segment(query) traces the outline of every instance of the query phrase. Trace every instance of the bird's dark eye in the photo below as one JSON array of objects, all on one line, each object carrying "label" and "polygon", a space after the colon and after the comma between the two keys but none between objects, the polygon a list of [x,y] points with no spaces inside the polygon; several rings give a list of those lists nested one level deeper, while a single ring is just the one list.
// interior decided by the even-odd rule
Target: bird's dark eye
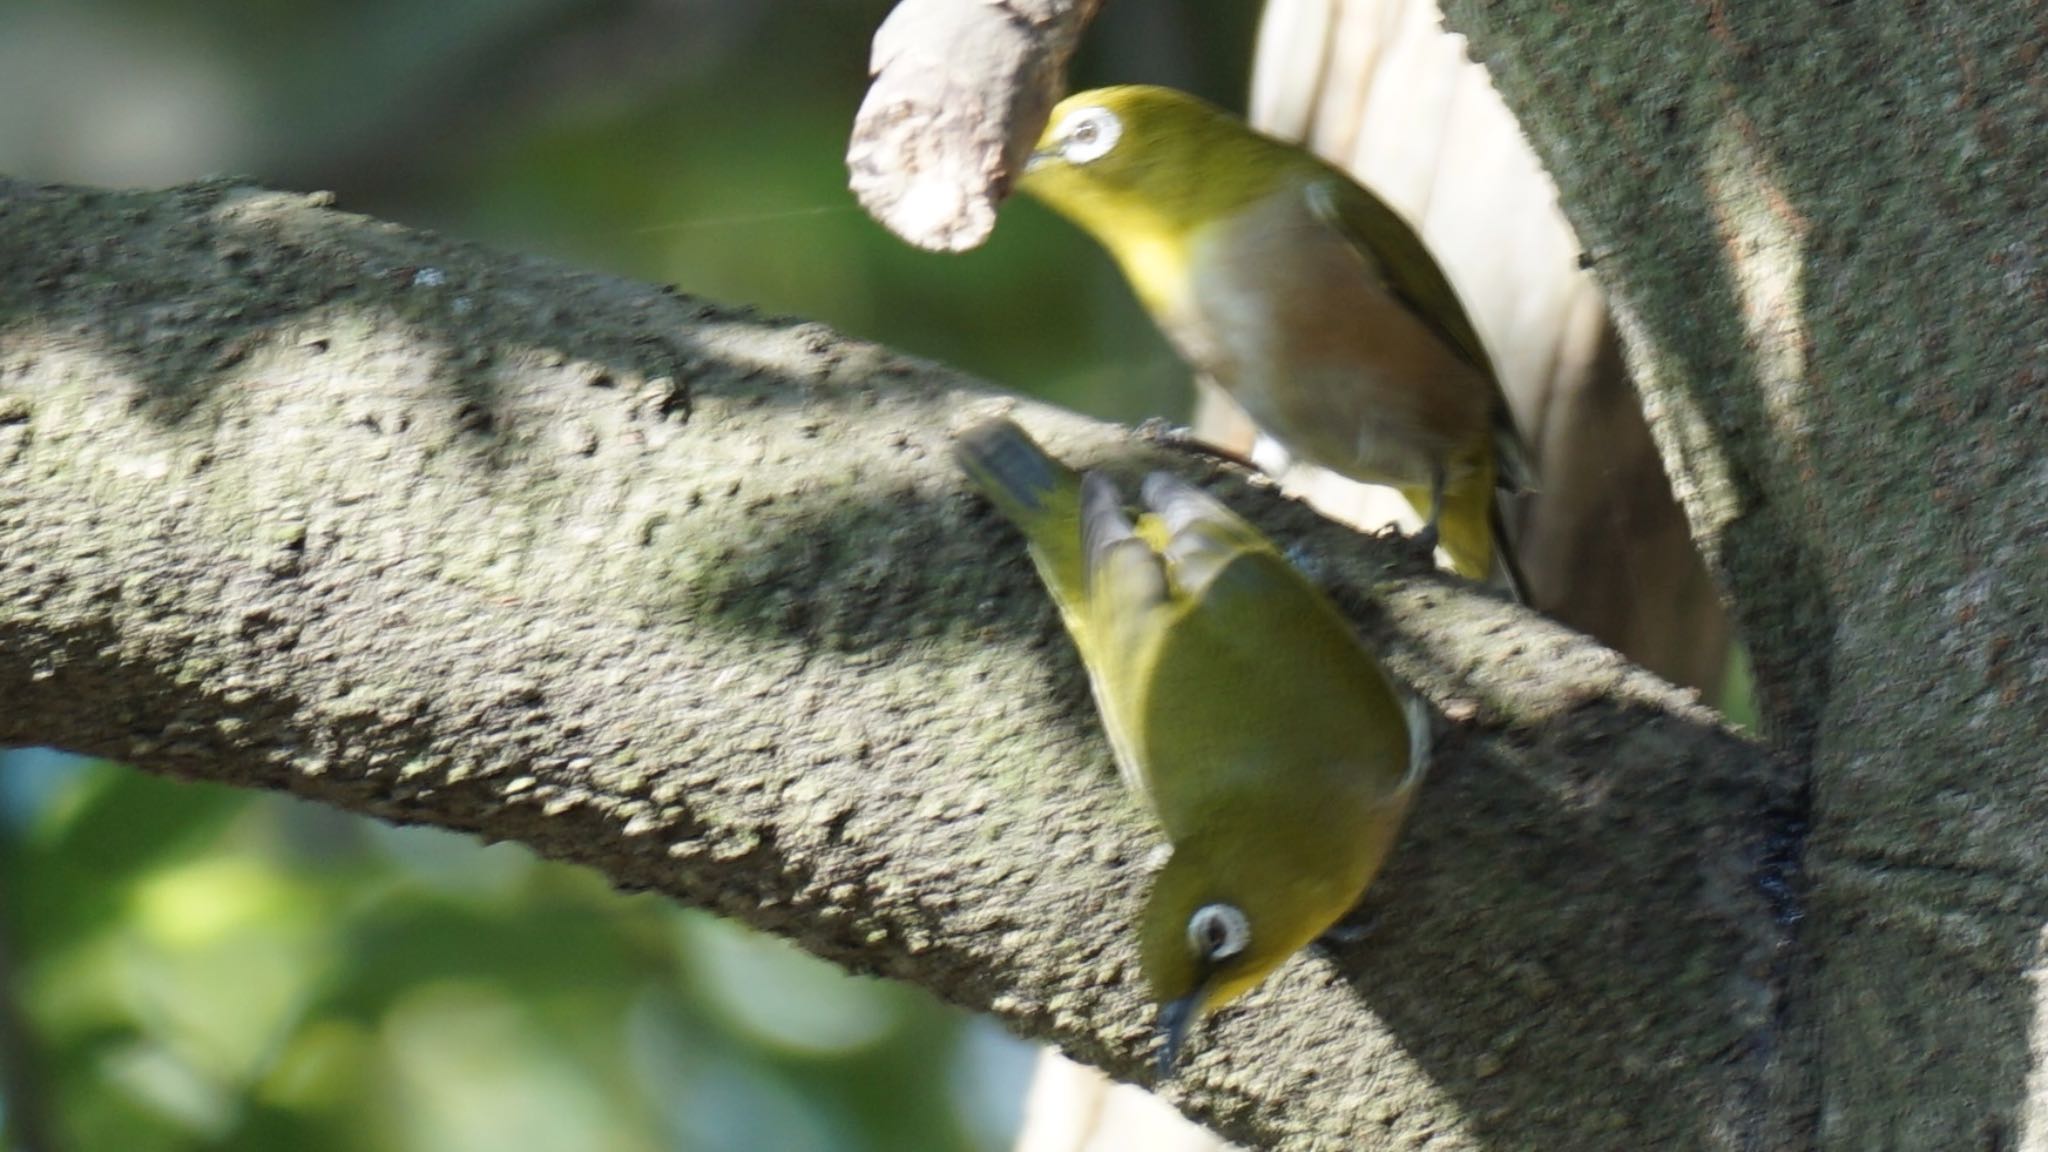
[{"label": "bird's dark eye", "polygon": [[1100,128],[1096,122],[1090,121],[1083,123],[1076,127],[1071,138],[1073,142],[1085,146],[1092,145],[1100,135]]},{"label": "bird's dark eye", "polygon": [[1212,962],[1224,960],[1243,951],[1250,943],[1250,925],[1244,913],[1232,904],[1217,903],[1203,906],[1190,917],[1187,928],[1190,947],[1197,956]]}]

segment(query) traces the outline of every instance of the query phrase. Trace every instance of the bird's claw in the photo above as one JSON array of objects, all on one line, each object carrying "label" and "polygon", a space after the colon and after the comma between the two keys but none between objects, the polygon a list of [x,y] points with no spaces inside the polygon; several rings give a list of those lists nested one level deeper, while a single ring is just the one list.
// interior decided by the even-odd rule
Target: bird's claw
[{"label": "bird's claw", "polygon": [[1433,522],[1424,526],[1410,537],[1411,541],[1428,555],[1433,556],[1440,543],[1440,533],[1438,525]]}]

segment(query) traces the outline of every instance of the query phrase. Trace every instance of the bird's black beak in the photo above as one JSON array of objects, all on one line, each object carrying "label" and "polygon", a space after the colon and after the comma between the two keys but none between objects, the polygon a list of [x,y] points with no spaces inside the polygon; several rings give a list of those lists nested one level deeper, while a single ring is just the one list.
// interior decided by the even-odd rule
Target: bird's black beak
[{"label": "bird's black beak", "polygon": [[1159,1078],[1164,1081],[1173,1074],[1181,1048],[1198,1015],[1203,990],[1198,988],[1195,992],[1161,1006],[1158,1013],[1157,1028],[1164,1041],[1159,1052],[1157,1068]]},{"label": "bird's black beak", "polygon": [[1041,149],[1033,150],[1027,157],[1023,170],[1026,175],[1048,166],[1059,158],[1059,151],[1055,149]]}]

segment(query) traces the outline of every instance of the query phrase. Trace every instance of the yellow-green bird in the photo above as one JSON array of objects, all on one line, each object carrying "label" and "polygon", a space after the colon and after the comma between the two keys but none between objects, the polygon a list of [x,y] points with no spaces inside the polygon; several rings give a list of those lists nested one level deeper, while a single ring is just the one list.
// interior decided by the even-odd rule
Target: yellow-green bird
[{"label": "yellow-green bird", "polygon": [[1415,233],[1394,210],[1341,172],[1302,148],[1262,135],[1221,110],[1185,93],[1151,86],[1121,86],[1078,93],[1057,105],[1017,187],[1067,217],[1104,245],[1183,359],[1221,386],[1289,455],[1359,481],[1395,486],[1425,519],[1424,539],[1443,547],[1460,575],[1499,581],[1525,600],[1520,574],[1506,545],[1494,489],[1528,487],[1527,461],[1486,350],[1447,279]]},{"label": "yellow-green bird", "polygon": [[958,458],[976,485],[1021,532],[1087,668],[1096,703],[1125,782],[1152,808],[1172,848],[1154,882],[1140,924],[1140,961],[1159,1011],[1161,1074],[1170,1071],[1183,1040],[1201,1014],[1237,997],[1338,921],[1363,895],[1392,846],[1427,761],[1431,728],[1426,707],[1394,684],[1330,603],[1256,529],[1200,490],[1162,471],[1146,477],[1140,492],[1149,510],[1132,521],[1115,484],[1100,472],[1080,476],[1052,459],[1014,423],[1002,418],[973,427],[958,438]]}]

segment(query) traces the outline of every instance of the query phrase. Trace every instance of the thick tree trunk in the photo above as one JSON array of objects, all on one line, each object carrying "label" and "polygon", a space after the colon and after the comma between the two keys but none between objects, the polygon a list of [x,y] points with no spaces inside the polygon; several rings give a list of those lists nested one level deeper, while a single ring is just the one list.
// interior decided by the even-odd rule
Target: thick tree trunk
[{"label": "thick tree trunk", "polygon": [[1667,464],[1702,547],[1732,593],[1773,742],[1810,770],[1812,914],[1800,932],[1814,978],[1794,1001],[1794,1017],[1819,1048],[1807,1075],[1824,1148],[2042,1147],[2048,1132],[2029,1085],[2042,1012],[2038,990],[2048,882],[2040,865],[2048,816],[2048,534],[2048,103],[2047,17],[2040,5],[1553,4],[1548,0],[1452,1],[1447,9],[1530,132],[1610,295]]},{"label": "thick tree trunk", "polygon": [[[221,185],[124,194],[0,185],[0,743],[54,745],[168,772],[294,792],[359,812],[509,838],[782,934],[850,967],[915,981],[1129,1078],[1145,1078],[1150,1037],[1129,935],[1152,834],[1116,782],[1075,660],[1015,538],[967,491],[947,458],[947,425],[984,393],[972,382],[808,325],[758,319],[670,293],[491,253],[326,210],[316,199]],[[1171,1093],[1184,1108],[1246,1143],[1280,1147],[1385,1146],[1703,1147],[1782,1142],[1789,1116],[1770,1097],[1789,919],[1789,778],[1679,693],[1581,637],[1438,576],[1396,544],[1362,539],[1200,462],[1036,409],[1025,416],[1062,455],[1125,472],[1164,464],[1205,480],[1277,535],[1318,559],[1339,600],[1454,723],[1391,872],[1374,891],[1379,926],[1367,943],[1304,959],[1206,1032]]]}]

